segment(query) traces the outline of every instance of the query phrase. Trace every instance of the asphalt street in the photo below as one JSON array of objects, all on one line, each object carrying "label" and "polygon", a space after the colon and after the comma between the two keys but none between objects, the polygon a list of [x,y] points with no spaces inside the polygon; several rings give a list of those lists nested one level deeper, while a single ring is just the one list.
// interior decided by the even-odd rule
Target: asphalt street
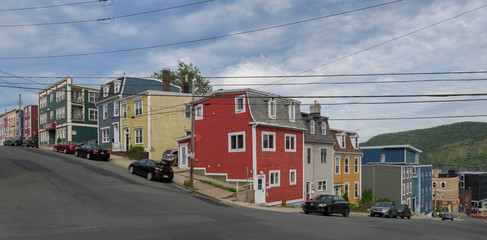
[{"label": "asphalt street", "polygon": [[173,183],[159,182],[149,182],[145,178],[129,174],[127,169],[107,162],[88,160],[65,154],[39,149],[0,146],[0,239],[14,240],[19,239],[61,239],[65,240],[78,239],[264,239],[417,239],[487,239],[487,220],[469,219],[462,221],[444,221],[424,219],[396,219],[361,217],[323,216],[315,214],[310,215],[259,210],[223,203],[191,192]]}]

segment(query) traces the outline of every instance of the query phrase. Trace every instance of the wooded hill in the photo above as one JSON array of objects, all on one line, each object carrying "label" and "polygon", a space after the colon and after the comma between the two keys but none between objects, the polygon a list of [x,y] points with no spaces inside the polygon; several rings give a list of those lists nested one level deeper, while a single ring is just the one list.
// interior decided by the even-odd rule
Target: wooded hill
[{"label": "wooded hill", "polygon": [[421,129],[395,133],[381,134],[370,139],[366,142],[361,144],[361,146],[401,145],[410,145],[423,151],[420,155],[420,164],[433,164],[433,167],[445,169],[470,170],[487,170],[487,123],[481,122],[461,122],[448,125],[444,125],[427,129]]}]

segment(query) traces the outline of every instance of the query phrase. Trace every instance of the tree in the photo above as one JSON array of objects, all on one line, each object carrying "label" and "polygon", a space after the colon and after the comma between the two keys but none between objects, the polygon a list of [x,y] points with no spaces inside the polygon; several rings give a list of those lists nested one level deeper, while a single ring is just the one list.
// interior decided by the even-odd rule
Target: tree
[{"label": "tree", "polygon": [[345,192],[345,193],[342,197],[348,202],[349,201],[348,192]]},{"label": "tree", "polygon": [[195,93],[197,95],[206,95],[212,92],[212,86],[210,86],[210,81],[201,76],[201,73],[199,69],[191,63],[189,65],[183,62],[178,60],[178,68],[176,71],[172,71],[168,68],[164,68],[153,74],[152,77],[162,79],[162,71],[167,70],[171,71],[171,83],[175,85],[180,86],[183,90],[183,84],[185,80],[185,76],[188,75],[189,89],[190,93],[192,90],[192,81],[195,81],[195,88],[196,86]]},{"label": "tree", "polygon": [[362,204],[372,205],[374,204],[373,202],[373,198],[372,189],[366,189],[364,190],[363,191],[361,201]]}]

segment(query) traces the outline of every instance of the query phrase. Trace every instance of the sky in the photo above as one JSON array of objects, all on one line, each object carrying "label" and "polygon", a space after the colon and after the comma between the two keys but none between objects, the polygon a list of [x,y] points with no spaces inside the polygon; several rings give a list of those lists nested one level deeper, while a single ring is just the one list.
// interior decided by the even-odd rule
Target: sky
[{"label": "sky", "polygon": [[198,67],[204,77],[208,77],[214,89],[252,88],[295,99],[301,102],[301,110],[306,113],[315,100],[322,105],[322,115],[329,117],[330,128],[357,131],[361,142],[379,134],[427,128],[464,121],[487,121],[487,66],[487,0],[402,0],[329,0],[325,1],[307,0],[213,0],[137,0],[92,1],[85,0],[1,0],[0,5],[0,110],[9,110],[18,107],[19,93],[22,97],[22,105],[37,104],[37,92],[66,76],[72,76],[75,84],[98,88],[102,84],[122,75],[148,77],[163,68],[176,69],[178,60]]}]

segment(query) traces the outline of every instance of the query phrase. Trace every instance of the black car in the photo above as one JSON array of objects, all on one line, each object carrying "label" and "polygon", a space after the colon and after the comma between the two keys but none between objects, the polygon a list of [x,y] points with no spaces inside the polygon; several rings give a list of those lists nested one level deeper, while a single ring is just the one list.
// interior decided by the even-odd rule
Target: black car
[{"label": "black car", "polygon": [[178,150],[174,149],[171,149],[167,150],[163,153],[161,161],[162,161],[169,164],[174,165],[172,166],[177,165],[178,159]]},{"label": "black car", "polygon": [[19,136],[14,136],[12,141],[11,141],[10,145],[17,146],[21,146],[23,142],[24,138],[25,137]]},{"label": "black car", "polygon": [[130,164],[128,169],[130,174],[137,174],[146,177],[150,181],[156,179],[160,179],[170,181],[174,178],[174,174],[173,170],[169,164],[162,162],[158,162],[148,159],[141,159],[141,160],[134,162]]},{"label": "black car", "polygon": [[22,146],[25,147],[33,147],[38,148],[38,142],[37,138],[30,137],[26,137],[23,141]]},{"label": "black car", "polygon": [[321,213],[328,216],[334,213],[342,214],[345,218],[349,215],[350,211],[350,206],[349,202],[344,199],[343,197],[335,195],[319,195],[308,201],[303,204],[302,208],[305,214],[309,214],[310,212],[314,212]]},{"label": "black car", "polygon": [[396,218],[399,216],[398,211],[395,204],[390,202],[380,202],[371,208],[370,212],[370,216],[373,217],[377,215],[377,216],[381,216],[392,217]]},{"label": "black car", "polygon": [[444,213],[442,216],[442,220],[449,220],[454,221],[454,218],[452,214],[450,213]]},{"label": "black car", "polygon": [[74,153],[76,157],[85,157],[88,159],[108,160],[110,158],[110,154],[109,151],[98,145],[97,145],[86,144],[76,148]]},{"label": "black car", "polygon": [[6,146],[10,146],[13,139],[13,137],[6,137],[3,142],[3,145]]},{"label": "black car", "polygon": [[398,212],[398,216],[400,216],[403,220],[406,216],[406,218],[410,219],[412,214],[411,215],[411,211],[408,205],[406,204],[397,204],[396,207]]}]

